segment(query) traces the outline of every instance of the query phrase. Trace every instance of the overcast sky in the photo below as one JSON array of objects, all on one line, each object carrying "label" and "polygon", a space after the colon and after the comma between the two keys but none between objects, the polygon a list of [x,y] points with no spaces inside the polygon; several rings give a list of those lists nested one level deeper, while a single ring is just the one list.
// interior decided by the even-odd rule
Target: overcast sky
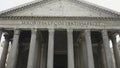
[{"label": "overcast sky", "polygon": [[[118,12],[120,12],[120,0],[85,0],[90,2],[93,3],[94,3],[101,6],[114,10]],[[0,11],[2,11],[9,8],[15,7],[15,6],[23,4],[34,0],[0,0]],[[0,54],[1,56],[1,51],[2,49],[0,46]]]}]

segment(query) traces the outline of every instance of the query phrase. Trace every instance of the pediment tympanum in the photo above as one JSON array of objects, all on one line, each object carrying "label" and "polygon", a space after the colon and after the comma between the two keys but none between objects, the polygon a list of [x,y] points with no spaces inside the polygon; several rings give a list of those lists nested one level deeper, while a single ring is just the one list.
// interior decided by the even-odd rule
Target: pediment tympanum
[{"label": "pediment tympanum", "polygon": [[9,13],[4,15],[11,16],[82,16],[97,17],[111,17],[115,16],[101,10],[96,9],[89,7],[87,6],[89,5],[85,5],[81,3],[73,2],[75,1],[65,0],[51,0],[51,1],[40,3],[32,6],[32,5],[27,6],[25,9],[21,9],[13,12],[12,11]]}]

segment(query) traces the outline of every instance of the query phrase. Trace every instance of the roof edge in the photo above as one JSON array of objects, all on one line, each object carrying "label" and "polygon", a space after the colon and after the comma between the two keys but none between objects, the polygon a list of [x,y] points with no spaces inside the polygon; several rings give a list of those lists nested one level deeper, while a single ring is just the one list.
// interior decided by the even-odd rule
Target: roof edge
[{"label": "roof edge", "polygon": [[84,19],[82,20],[86,19],[90,19],[103,20],[120,20],[120,17],[93,17],[83,16],[85,17],[81,16],[68,16],[70,17],[66,16],[0,16],[0,19],[37,19],[44,18],[42,19],[51,18],[57,18],[70,19]]},{"label": "roof edge", "polygon": [[[118,12],[114,10],[101,6],[94,3],[93,3],[86,1],[80,0],[82,1],[76,0],[75,0],[76,2],[77,3],[82,3],[89,7],[93,7],[91,8],[96,9],[104,11],[109,13],[114,14],[118,16],[120,16],[120,12]],[[70,0],[73,1],[74,1],[74,0]]]},{"label": "roof edge", "polygon": [[43,1],[39,0],[34,0],[36,1],[33,1],[23,4],[17,6],[4,10],[0,12],[0,15],[3,15],[10,12],[11,11],[12,11],[25,7],[38,3],[42,2],[46,2],[48,0],[41,0]]},{"label": "roof edge", "polygon": [[[91,3],[86,1],[80,0],[82,1],[76,0],[71,0],[69,1],[73,1],[79,4],[80,3],[81,3],[87,6],[88,7],[90,7],[94,9],[105,11],[105,12],[113,14],[115,16],[120,17],[120,13],[111,9],[106,8],[93,3]],[[12,11],[17,11],[15,10],[21,9],[25,7],[27,7],[34,4],[41,3],[45,3],[49,1],[54,1],[52,0],[34,0],[36,1],[31,1],[31,2],[20,5],[6,10],[0,12],[1,17],[3,14],[3,16],[8,13]]]}]

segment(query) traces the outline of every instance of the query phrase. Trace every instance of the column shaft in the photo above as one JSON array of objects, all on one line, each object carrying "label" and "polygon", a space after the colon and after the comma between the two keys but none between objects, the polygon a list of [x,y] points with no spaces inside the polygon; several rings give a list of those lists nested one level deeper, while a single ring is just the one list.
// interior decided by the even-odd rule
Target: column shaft
[{"label": "column shaft", "polygon": [[47,63],[47,68],[53,68],[53,64],[54,54],[54,30],[50,29],[52,30],[49,30],[49,35],[48,46],[48,50]]},{"label": "column shaft", "polygon": [[92,46],[91,39],[91,35],[89,30],[85,30],[84,34],[85,34],[86,47],[87,52],[86,50],[87,53],[87,60],[88,64],[87,62],[87,68],[94,68],[94,62],[93,55]]},{"label": "column shaft", "polygon": [[41,68],[47,68],[45,67],[46,65],[46,45],[44,43],[44,47],[43,56],[43,67]]},{"label": "column shaft", "polygon": [[78,58],[79,53],[78,50],[78,45],[75,45],[74,49],[75,48],[74,52],[75,50],[74,54],[75,52],[75,60],[74,64],[75,62],[75,67],[78,68],[79,68],[78,65],[79,59],[78,61],[79,56]]},{"label": "column shaft", "polygon": [[2,34],[2,30],[0,30],[0,42],[1,40]]},{"label": "column shaft", "polygon": [[73,30],[67,30],[67,34],[68,46],[68,68],[74,68],[75,67],[74,64],[74,54],[73,41]]},{"label": "column shaft", "polygon": [[119,51],[116,40],[116,37],[115,36],[111,38],[113,46],[113,50],[115,58],[116,66],[118,68],[120,68],[120,58]]},{"label": "column shaft", "polygon": [[35,55],[36,43],[37,30],[38,29],[33,29],[32,31],[30,44],[29,54],[28,59],[28,63],[27,68],[34,68],[35,64],[34,65]]},{"label": "column shaft", "polygon": [[14,30],[14,31],[13,44],[12,44],[10,52],[8,61],[8,65],[7,68],[16,68],[17,59],[18,55],[18,44],[20,31],[18,30]]},{"label": "column shaft", "polygon": [[44,62],[44,44],[42,44],[41,49],[41,58],[40,62],[41,60],[40,64],[41,64],[40,68],[43,68]]},{"label": "column shaft", "polygon": [[[38,63],[38,68],[40,68],[41,64],[41,47],[43,46],[38,46],[38,60],[37,65]],[[41,44],[40,43],[40,45],[41,45]]]},{"label": "column shaft", "polygon": [[5,65],[7,57],[9,45],[9,40],[8,33],[4,33],[6,34],[3,36],[5,36],[5,40],[2,53],[0,63],[0,68],[5,68]]},{"label": "column shaft", "polygon": [[45,61],[44,64],[45,62],[44,67],[45,68],[47,67],[47,57],[46,59],[47,55],[47,45],[45,43]]},{"label": "column shaft", "polygon": [[103,47],[105,51],[105,55],[106,59],[107,68],[114,68],[113,60],[111,51],[110,47],[109,42],[108,34],[106,30],[102,30],[102,32],[103,44],[104,44]]}]

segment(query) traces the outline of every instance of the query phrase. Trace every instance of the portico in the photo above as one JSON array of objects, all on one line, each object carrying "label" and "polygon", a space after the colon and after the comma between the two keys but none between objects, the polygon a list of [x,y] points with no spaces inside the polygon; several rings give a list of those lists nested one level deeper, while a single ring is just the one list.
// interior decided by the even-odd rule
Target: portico
[{"label": "portico", "polygon": [[[37,68],[41,67],[54,68],[59,67],[68,68],[66,67],[70,68],[72,66],[76,68],[77,67],[84,68],[82,67],[91,68],[99,68],[102,64],[103,66],[103,68],[114,68],[113,60],[111,50],[109,44],[109,36],[111,31],[110,31],[106,29],[102,30],[102,29],[95,30],[85,29],[63,29],[48,29],[50,30],[42,29],[44,30],[38,29],[24,30],[19,29],[15,29],[12,34],[13,34],[13,39],[12,46],[9,57],[11,59],[8,59],[8,68],[16,68],[16,66],[21,67],[21,63],[23,68],[29,67],[27,68],[32,68],[36,67]],[[116,59],[119,59],[118,54],[116,55],[115,53],[116,58]],[[63,60],[65,61],[61,61],[57,59],[65,59]],[[22,39],[25,38],[27,39],[23,41]],[[7,50],[8,49],[4,49],[6,53]],[[17,47],[13,49],[13,47],[13,46]],[[27,57],[21,57],[23,56],[29,56]],[[100,52],[102,49],[103,51],[104,52]],[[116,63],[120,61],[118,60],[116,62]],[[2,61],[2,62],[6,62],[4,61],[6,60]],[[98,50],[95,49],[99,48]],[[33,58],[29,58],[32,57],[33,55]],[[99,36],[99,37],[96,36],[100,35]],[[6,63],[2,64],[4,65]],[[24,65],[22,64],[23,62],[24,64]],[[26,60],[21,60],[24,59]],[[97,60],[100,59],[102,60]],[[106,63],[103,62],[105,61]],[[8,29],[7,31],[9,31]],[[33,39],[34,37],[34,41]],[[21,50],[22,48],[22,52]],[[118,52],[114,52],[116,53]],[[32,35],[29,35],[30,34]],[[22,37],[23,36],[25,37]],[[96,45],[97,44],[99,45]],[[13,50],[13,53],[12,51]],[[3,53],[4,55],[4,52]],[[27,53],[24,53],[25,52]],[[62,57],[63,55],[63,58]],[[13,57],[15,58],[12,58]],[[17,59],[18,58],[20,59]],[[65,64],[62,64],[63,63]]]},{"label": "portico", "polygon": [[[120,58],[116,41],[116,35],[119,34],[120,30],[120,16],[118,13],[102,8],[96,6],[91,4],[89,4],[83,1],[73,0],[47,0],[39,1],[39,0],[34,2],[26,4],[26,5],[18,7],[17,9],[13,9],[6,11],[0,13],[0,38],[3,32],[4,33],[5,41],[3,49],[3,51],[0,62],[0,68],[120,68]],[[112,40],[113,48],[113,54],[112,52],[112,48],[110,48],[110,44],[109,41]],[[11,46],[9,43],[10,41],[12,44]],[[10,49],[9,53],[8,49]]]}]

